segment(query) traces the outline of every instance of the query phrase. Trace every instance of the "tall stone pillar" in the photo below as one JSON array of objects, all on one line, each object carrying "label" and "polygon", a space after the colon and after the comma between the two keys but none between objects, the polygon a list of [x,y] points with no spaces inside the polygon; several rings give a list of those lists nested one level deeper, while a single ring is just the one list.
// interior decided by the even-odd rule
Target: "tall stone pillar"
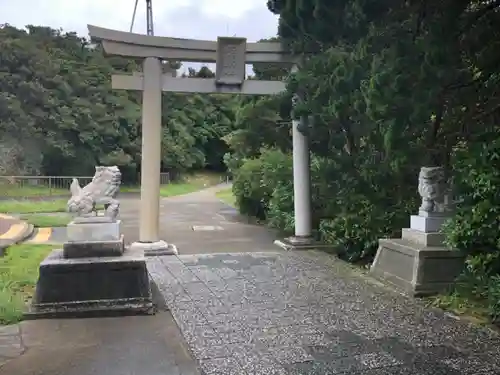
[{"label": "tall stone pillar", "polygon": [[[309,138],[307,133],[308,121],[307,117],[301,116],[300,118],[292,120],[293,168],[294,194],[294,215],[295,225],[294,236],[274,242],[279,246],[286,249],[300,249],[317,247],[312,238],[312,218],[311,195],[310,160]],[[300,99],[296,94],[293,99],[294,107]],[[296,65],[292,70],[294,74],[297,70]]]},{"label": "tall stone pillar", "polygon": [[160,177],[161,166],[162,118],[162,70],[161,61],[154,57],[148,57],[144,59],[143,68],[142,133],[141,183],[140,219],[139,228],[139,242],[133,243],[131,247],[144,250],[145,255],[160,255],[177,254],[177,249],[164,241],[160,240],[159,233]]},{"label": "tall stone pillar", "polygon": [[309,240],[312,234],[311,213],[310,153],[308,136],[302,133],[300,129],[307,127],[307,120],[303,115],[300,119],[292,121],[293,162],[294,199],[295,236],[297,240]]}]

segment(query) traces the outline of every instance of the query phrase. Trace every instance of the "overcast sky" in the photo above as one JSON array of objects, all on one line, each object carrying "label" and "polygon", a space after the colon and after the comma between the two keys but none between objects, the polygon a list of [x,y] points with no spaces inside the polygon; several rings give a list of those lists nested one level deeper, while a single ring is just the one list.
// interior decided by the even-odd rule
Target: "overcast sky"
[{"label": "overcast sky", "polygon": [[[277,18],[267,9],[266,0],[152,0],[154,21],[154,29],[155,35],[200,39],[215,39],[219,36],[233,36],[246,37],[250,42],[276,35],[277,27]],[[0,0],[0,24],[7,23],[17,27],[23,27],[27,24],[49,26],[56,28],[62,28],[66,31],[75,31],[82,35],[87,35],[87,24],[125,31],[129,31],[135,0]],[[139,0],[134,32],[146,34],[146,0]]]}]

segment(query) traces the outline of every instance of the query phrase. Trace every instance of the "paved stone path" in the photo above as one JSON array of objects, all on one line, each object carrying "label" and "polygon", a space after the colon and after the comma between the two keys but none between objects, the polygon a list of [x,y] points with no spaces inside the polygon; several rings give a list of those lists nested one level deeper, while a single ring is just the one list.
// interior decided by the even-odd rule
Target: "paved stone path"
[{"label": "paved stone path", "polygon": [[446,315],[442,312],[426,309],[421,305],[371,282],[359,272],[326,254],[314,251],[306,253],[286,253],[282,252],[187,255],[151,258],[148,266],[191,350],[206,375],[244,375],[256,374],[323,375],[334,374],[357,375],[472,375],[500,374],[500,336],[488,329],[475,327]]}]

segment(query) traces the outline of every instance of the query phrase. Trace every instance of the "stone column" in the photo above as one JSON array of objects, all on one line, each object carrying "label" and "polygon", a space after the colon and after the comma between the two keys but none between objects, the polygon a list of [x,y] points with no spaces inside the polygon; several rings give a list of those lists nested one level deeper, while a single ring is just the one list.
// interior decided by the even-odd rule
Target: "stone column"
[{"label": "stone column", "polygon": [[155,242],[159,240],[159,207],[161,156],[161,149],[162,131],[161,126],[162,82],[162,73],[160,59],[149,57],[144,60],[143,67],[143,89],[142,112],[142,148],[141,171],[141,193],[140,216],[140,231],[139,238],[140,242]]},{"label": "stone column", "polygon": [[310,162],[309,141],[307,135],[305,135],[298,129],[304,129],[307,125],[307,119],[303,116],[298,120],[292,120],[293,162],[294,199],[295,235],[296,239],[306,239],[310,238],[312,233],[311,221],[311,200],[310,177]]},{"label": "stone column", "polygon": [[[314,248],[315,246],[312,236],[312,222],[310,164],[309,138],[307,133],[308,123],[308,118],[303,116],[298,119],[292,114],[293,171],[294,201],[294,217],[295,223],[294,236],[281,240],[274,241],[276,245],[288,250]],[[293,105],[295,106],[300,99],[299,95],[293,96]],[[292,73],[296,72],[298,68],[294,66]]]},{"label": "stone column", "polygon": [[144,59],[143,68],[143,89],[142,112],[142,138],[141,179],[141,188],[139,242],[132,244],[132,248],[144,249],[146,255],[161,255],[178,253],[175,247],[160,240],[159,233],[160,178],[161,164],[162,121],[162,70],[161,61],[153,56]]},{"label": "stone column", "polygon": [[[312,234],[311,204],[310,159],[309,140],[306,131],[309,124],[307,117],[301,116],[299,119],[295,118],[292,121],[293,165],[294,197],[295,238],[293,242],[309,242]],[[300,97],[297,93],[293,99],[293,104],[295,105],[300,101]],[[292,75],[299,70],[296,64],[292,69]]]}]

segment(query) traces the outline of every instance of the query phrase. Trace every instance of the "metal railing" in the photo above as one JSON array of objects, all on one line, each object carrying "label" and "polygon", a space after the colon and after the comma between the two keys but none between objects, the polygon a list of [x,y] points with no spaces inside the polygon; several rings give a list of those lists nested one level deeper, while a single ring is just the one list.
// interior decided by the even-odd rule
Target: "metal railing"
[{"label": "metal railing", "polygon": [[93,176],[0,176],[0,197],[4,196],[8,197],[39,196],[70,196],[70,188],[73,178],[77,178],[81,187],[87,184],[92,180]]},{"label": "metal railing", "polygon": [[[171,181],[169,172],[161,172],[160,175],[160,185],[166,185],[170,183]],[[138,184],[136,185],[140,185],[141,177],[140,173],[138,173]]]},{"label": "metal railing", "polygon": [[[82,187],[91,182],[93,176],[0,176],[0,198],[42,197],[47,196],[59,196],[63,197],[70,196],[70,188],[73,178],[77,178]],[[167,185],[172,182],[170,172],[164,172],[160,174],[160,181],[161,185]],[[228,175],[220,176],[220,183],[229,183],[233,179]],[[130,187],[139,189],[140,182],[136,185]],[[123,185],[123,188],[131,186]],[[140,181],[140,175],[137,180]]]},{"label": "metal railing", "polygon": [[[70,188],[73,178],[77,178],[82,187],[86,185],[92,181],[93,176],[0,176],[0,198],[13,198],[32,197],[55,196],[70,196]],[[166,185],[170,183],[170,173],[160,173],[160,181],[161,185]],[[137,185],[131,186],[121,185],[124,187],[137,187],[141,184],[137,182]]]}]

